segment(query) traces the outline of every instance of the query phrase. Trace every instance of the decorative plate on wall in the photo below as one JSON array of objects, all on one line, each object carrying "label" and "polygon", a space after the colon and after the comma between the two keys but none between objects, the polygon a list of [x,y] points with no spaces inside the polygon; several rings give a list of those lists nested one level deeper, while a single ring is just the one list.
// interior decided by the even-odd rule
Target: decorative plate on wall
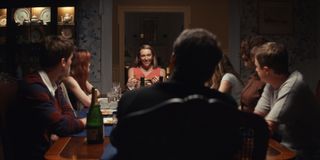
[{"label": "decorative plate on wall", "polygon": [[21,25],[22,25],[25,20],[28,21],[30,21],[30,10],[27,8],[20,8],[16,10],[14,14],[14,18],[15,22]]},{"label": "decorative plate on wall", "polygon": [[40,17],[40,21],[41,19],[45,25],[46,23],[51,21],[51,9],[48,7],[44,8],[41,12],[40,15],[39,19]]},{"label": "decorative plate on wall", "polygon": [[6,26],[7,22],[6,16],[0,16],[0,27],[5,27]]}]

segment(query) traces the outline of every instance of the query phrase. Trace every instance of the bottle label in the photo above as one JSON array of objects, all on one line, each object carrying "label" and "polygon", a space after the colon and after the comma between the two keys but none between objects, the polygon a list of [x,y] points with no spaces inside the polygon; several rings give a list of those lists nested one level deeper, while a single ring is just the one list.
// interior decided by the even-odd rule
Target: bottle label
[{"label": "bottle label", "polygon": [[101,127],[88,127],[87,130],[87,142],[88,144],[92,144],[103,143],[104,137],[104,128],[103,126]]}]

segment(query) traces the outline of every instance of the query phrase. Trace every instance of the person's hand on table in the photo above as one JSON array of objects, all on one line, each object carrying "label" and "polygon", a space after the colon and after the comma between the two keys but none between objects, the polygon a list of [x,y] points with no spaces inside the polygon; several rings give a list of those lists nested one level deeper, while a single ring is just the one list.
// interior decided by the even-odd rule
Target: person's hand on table
[{"label": "person's hand on table", "polygon": [[154,84],[158,82],[159,82],[159,77],[157,76],[153,77],[151,80],[152,84]]},{"label": "person's hand on table", "polygon": [[79,119],[85,126],[86,124],[86,118],[82,118],[80,119]]},{"label": "person's hand on table", "polygon": [[50,138],[52,142],[53,141],[54,142],[58,140],[59,138],[59,136],[55,134],[51,134]]}]

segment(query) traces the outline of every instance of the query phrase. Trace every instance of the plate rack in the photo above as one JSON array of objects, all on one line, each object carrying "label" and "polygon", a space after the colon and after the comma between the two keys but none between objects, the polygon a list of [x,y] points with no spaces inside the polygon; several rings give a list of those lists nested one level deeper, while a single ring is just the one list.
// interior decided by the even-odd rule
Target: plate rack
[{"label": "plate rack", "polygon": [[77,43],[77,26],[77,0],[63,0],[65,1],[56,0],[1,0],[0,7],[0,48],[1,52],[0,59],[0,72],[5,72],[14,75],[22,76],[26,73],[33,71],[38,61],[33,57],[37,57],[36,53],[31,53],[25,49],[34,48],[40,43],[43,42],[46,36],[51,35],[61,35],[66,38],[73,40],[76,45]]}]

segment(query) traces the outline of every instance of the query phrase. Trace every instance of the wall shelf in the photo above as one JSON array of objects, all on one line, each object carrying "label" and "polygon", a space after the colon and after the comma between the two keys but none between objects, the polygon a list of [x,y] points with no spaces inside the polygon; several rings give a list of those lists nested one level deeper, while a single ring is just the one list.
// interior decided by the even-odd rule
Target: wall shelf
[{"label": "wall shelf", "polygon": [[44,0],[32,0],[28,1],[24,0],[3,0],[4,2],[0,4],[0,47],[1,51],[0,60],[0,72],[5,72],[13,75],[17,75],[17,69],[22,67],[23,74],[30,71],[35,68],[37,60],[34,59],[38,57],[37,53],[28,53],[25,49],[31,50],[44,40],[47,35],[61,35],[66,38],[71,39],[77,44],[76,38],[77,20],[76,12],[77,10],[77,4],[75,0],[54,1]]}]

